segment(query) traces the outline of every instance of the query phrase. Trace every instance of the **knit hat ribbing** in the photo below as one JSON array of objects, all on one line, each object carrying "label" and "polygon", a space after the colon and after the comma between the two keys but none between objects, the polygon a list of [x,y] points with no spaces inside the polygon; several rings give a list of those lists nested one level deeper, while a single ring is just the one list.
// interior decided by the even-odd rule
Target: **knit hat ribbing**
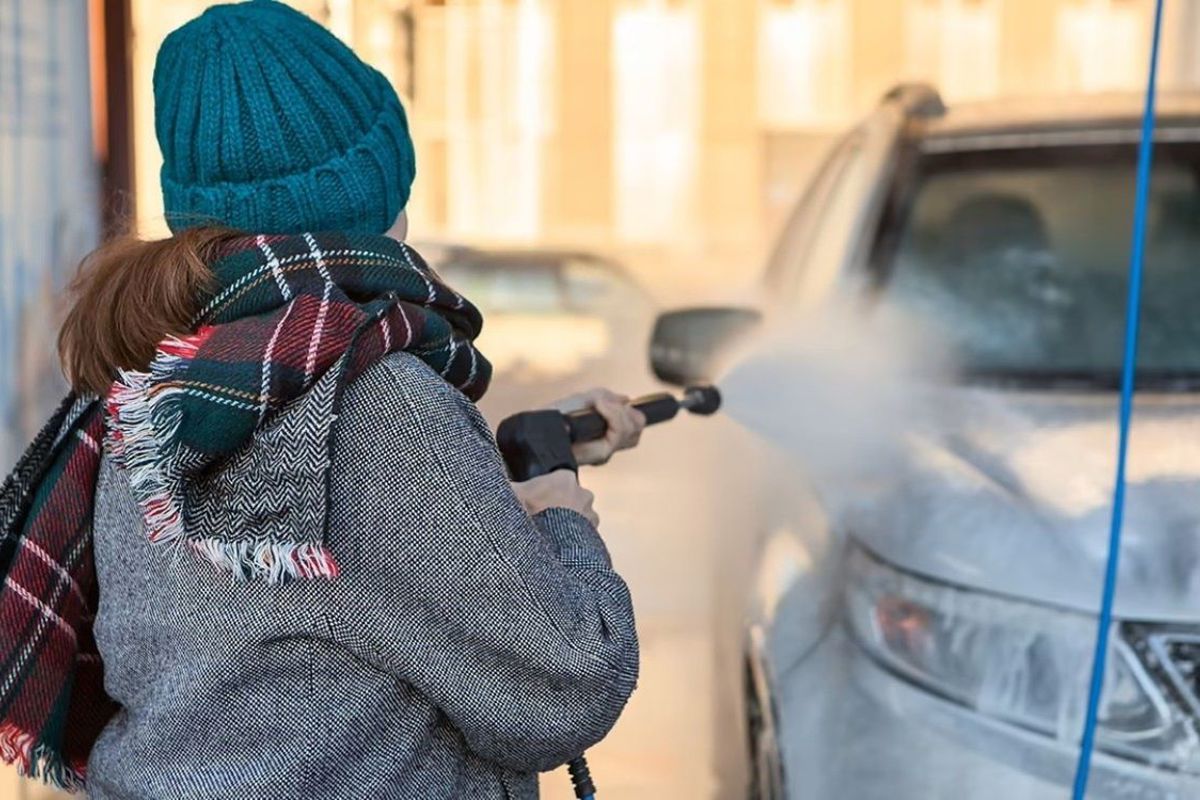
[{"label": "knit hat ribbing", "polygon": [[383,234],[406,205],[415,172],[415,157],[403,107],[389,82],[316,22],[276,0],[253,0],[245,3],[214,6],[170,34],[159,49],[154,72],[155,129],[164,158],[161,179],[168,224],[174,233],[195,225],[214,222],[257,233],[294,233],[327,230]]}]

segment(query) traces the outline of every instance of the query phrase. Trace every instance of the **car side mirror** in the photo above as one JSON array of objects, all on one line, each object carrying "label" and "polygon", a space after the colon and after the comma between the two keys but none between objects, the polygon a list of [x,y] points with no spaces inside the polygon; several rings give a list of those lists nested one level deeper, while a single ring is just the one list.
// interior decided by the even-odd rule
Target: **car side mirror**
[{"label": "car side mirror", "polygon": [[716,307],[688,309],[664,313],[656,321],[650,345],[650,361],[655,375],[664,382],[682,386],[715,380],[721,354],[761,325],[762,313],[752,309]]}]

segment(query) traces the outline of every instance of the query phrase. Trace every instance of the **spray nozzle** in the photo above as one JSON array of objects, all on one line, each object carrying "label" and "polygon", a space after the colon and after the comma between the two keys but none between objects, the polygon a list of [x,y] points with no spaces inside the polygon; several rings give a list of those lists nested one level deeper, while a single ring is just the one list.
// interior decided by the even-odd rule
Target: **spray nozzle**
[{"label": "spray nozzle", "polygon": [[686,388],[682,397],[679,402],[680,406],[691,413],[699,415],[712,415],[720,409],[722,401],[721,395],[717,387],[710,385],[697,385]]}]

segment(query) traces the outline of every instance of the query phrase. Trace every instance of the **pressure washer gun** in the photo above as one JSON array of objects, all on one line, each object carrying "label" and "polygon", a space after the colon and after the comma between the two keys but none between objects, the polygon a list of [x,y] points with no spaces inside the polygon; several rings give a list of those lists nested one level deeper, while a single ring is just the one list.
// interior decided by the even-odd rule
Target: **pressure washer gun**
[{"label": "pressure washer gun", "polygon": [[[587,410],[567,414],[554,410],[539,410],[519,413],[503,420],[497,431],[497,442],[512,479],[521,482],[562,469],[578,472],[578,467],[572,449],[572,444],[603,438],[607,431],[607,423],[597,411]],[[694,386],[686,389],[679,398],[667,393],[658,393],[635,399],[631,405],[644,414],[649,426],[675,418],[681,409],[700,415],[711,415],[720,408],[721,398],[719,391],[713,386]],[[595,790],[584,755],[569,761],[568,768],[578,800],[594,800]]]},{"label": "pressure washer gun", "polygon": [[[497,443],[513,480],[521,482],[562,469],[579,470],[572,451],[572,444],[604,438],[608,427],[603,417],[592,409],[565,414],[555,410],[537,410],[518,413],[502,421],[497,431]],[[648,426],[673,419],[681,409],[700,415],[711,415],[719,409],[721,402],[720,392],[714,386],[694,386],[686,389],[680,398],[667,393],[658,393],[635,399],[631,405],[646,417]]]}]

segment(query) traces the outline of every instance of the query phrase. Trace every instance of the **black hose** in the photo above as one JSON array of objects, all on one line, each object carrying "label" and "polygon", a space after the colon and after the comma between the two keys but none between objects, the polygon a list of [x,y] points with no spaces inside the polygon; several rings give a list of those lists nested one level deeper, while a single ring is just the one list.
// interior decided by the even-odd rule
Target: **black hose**
[{"label": "black hose", "polygon": [[593,800],[596,791],[589,770],[585,756],[581,755],[568,763],[568,771],[570,775],[577,800]]}]

